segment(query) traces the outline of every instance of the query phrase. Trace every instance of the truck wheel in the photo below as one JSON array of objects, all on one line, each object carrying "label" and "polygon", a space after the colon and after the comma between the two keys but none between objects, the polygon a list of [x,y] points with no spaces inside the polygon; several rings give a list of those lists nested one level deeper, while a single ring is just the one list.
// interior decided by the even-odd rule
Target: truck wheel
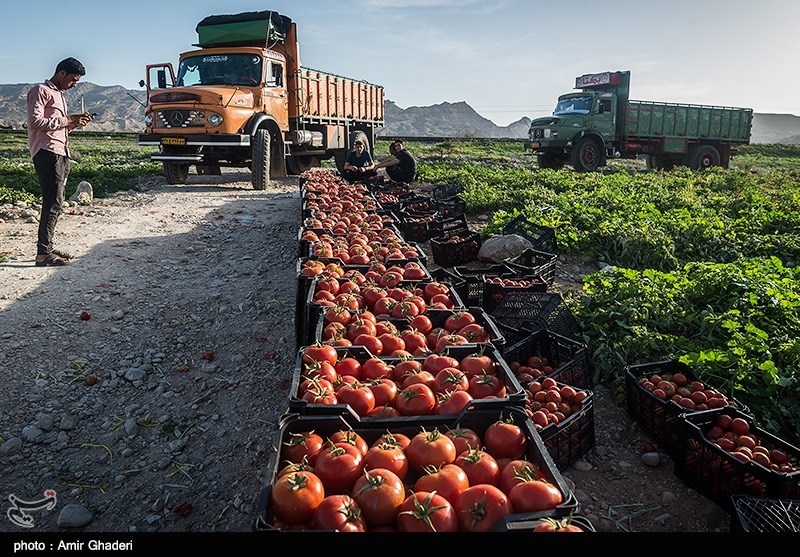
[{"label": "truck wheel", "polygon": [[270,135],[266,129],[259,129],[256,133],[254,143],[252,149],[252,185],[255,190],[262,190],[266,189],[269,183],[270,175]]},{"label": "truck wheel", "polygon": [[545,154],[537,156],[537,164],[540,169],[549,169],[558,170],[562,168],[565,162],[563,158],[550,154]]},{"label": "truck wheel", "polygon": [[720,155],[715,147],[708,145],[697,145],[692,148],[689,153],[689,167],[693,170],[702,170],[717,166],[720,164]]},{"label": "truck wheel", "polygon": [[584,137],[577,142],[573,147],[571,153],[571,163],[575,170],[581,172],[588,172],[596,170],[600,166],[602,159],[602,153],[595,140],[588,137]]},{"label": "truck wheel", "polygon": [[287,159],[289,171],[293,175],[299,175],[313,167],[319,166],[319,160],[311,156],[292,156]]},{"label": "truck wheel", "polygon": [[353,143],[357,140],[361,140],[364,145],[365,151],[370,153],[372,155],[371,145],[367,138],[367,135],[362,131],[355,131],[351,133],[350,140],[350,147],[352,150]]},{"label": "truck wheel", "polygon": [[187,180],[189,171],[189,164],[181,163],[163,162],[163,171],[168,184],[172,185],[181,184],[185,184]]}]

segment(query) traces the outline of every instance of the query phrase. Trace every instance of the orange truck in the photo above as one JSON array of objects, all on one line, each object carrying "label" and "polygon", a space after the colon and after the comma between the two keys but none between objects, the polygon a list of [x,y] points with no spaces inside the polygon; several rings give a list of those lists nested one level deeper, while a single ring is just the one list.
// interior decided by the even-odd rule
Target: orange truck
[{"label": "orange truck", "polygon": [[169,184],[185,184],[192,165],[199,174],[221,174],[221,167],[250,168],[254,190],[265,190],[271,177],[295,175],[332,159],[341,173],[348,152],[356,139],[361,139],[371,153],[375,143],[375,135],[384,122],[384,91],[382,86],[304,67],[301,63],[296,24],[289,18],[271,10],[206,17],[197,24],[198,49],[180,53],[177,74],[170,62],[147,65],[147,79],[139,83],[146,87],[145,132],[138,137],[138,145],[158,147],[151,160],[163,162],[164,174]]}]

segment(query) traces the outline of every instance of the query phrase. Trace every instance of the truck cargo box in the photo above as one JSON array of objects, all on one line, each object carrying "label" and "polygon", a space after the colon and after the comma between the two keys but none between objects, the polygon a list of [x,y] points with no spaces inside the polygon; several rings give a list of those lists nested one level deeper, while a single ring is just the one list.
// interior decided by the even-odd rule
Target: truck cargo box
[{"label": "truck cargo box", "polygon": [[697,138],[726,141],[745,144],[749,142],[753,109],[641,101],[629,101],[624,130],[627,137],[674,137]]},{"label": "truck cargo box", "polygon": [[197,24],[198,42],[196,46],[206,48],[224,46],[264,46],[269,43],[282,42],[286,39],[291,25],[291,19],[274,11],[259,11],[228,15],[215,15],[206,17]]},{"label": "truck cargo box", "polygon": [[339,119],[373,121],[382,122],[384,118],[384,89],[380,86],[308,68],[301,68],[290,81],[291,100],[289,110],[290,118],[329,119]]}]

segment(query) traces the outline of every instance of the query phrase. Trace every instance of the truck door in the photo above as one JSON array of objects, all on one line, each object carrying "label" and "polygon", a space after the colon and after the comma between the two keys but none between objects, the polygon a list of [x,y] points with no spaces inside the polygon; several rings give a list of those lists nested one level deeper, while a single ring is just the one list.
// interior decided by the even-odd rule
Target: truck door
[{"label": "truck door", "polygon": [[266,85],[264,95],[265,110],[273,116],[282,130],[288,130],[289,126],[289,102],[286,81],[286,71],[284,62],[268,58],[266,65]]},{"label": "truck door", "polygon": [[606,146],[610,145],[614,140],[614,112],[613,108],[614,104],[613,99],[610,95],[603,95],[597,99],[595,108],[593,120],[595,124],[595,129],[603,138]]}]

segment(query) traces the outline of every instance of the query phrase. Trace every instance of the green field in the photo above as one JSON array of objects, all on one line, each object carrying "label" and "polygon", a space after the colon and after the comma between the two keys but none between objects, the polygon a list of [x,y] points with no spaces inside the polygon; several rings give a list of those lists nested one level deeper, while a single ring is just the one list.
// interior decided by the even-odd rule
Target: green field
[{"label": "green field", "polygon": [[[455,140],[437,143],[407,142],[407,148],[418,157],[420,182],[461,186],[468,212],[490,215],[482,236],[500,233],[507,222],[521,214],[537,225],[554,229],[561,254],[590,255],[613,267],[585,278],[583,294],[564,298],[578,320],[593,363],[595,382],[618,388],[624,382],[624,366],[676,358],[691,366],[700,379],[749,406],[760,427],[800,447],[800,270],[800,146],[754,145],[742,147],[727,170],[718,168],[698,173],[681,167],[669,172],[645,171],[643,161],[616,161],[602,172],[586,174],[536,169],[534,158],[522,152],[522,141],[480,140]],[[148,161],[149,150],[137,147],[135,135],[73,135],[75,161],[67,190],[69,196],[81,179],[89,180],[97,197],[134,187],[136,176],[161,173],[161,167]],[[36,199],[39,188],[27,154],[25,134],[3,133],[0,140],[0,203]],[[374,151],[378,157],[388,154],[388,142],[379,140]]]}]

